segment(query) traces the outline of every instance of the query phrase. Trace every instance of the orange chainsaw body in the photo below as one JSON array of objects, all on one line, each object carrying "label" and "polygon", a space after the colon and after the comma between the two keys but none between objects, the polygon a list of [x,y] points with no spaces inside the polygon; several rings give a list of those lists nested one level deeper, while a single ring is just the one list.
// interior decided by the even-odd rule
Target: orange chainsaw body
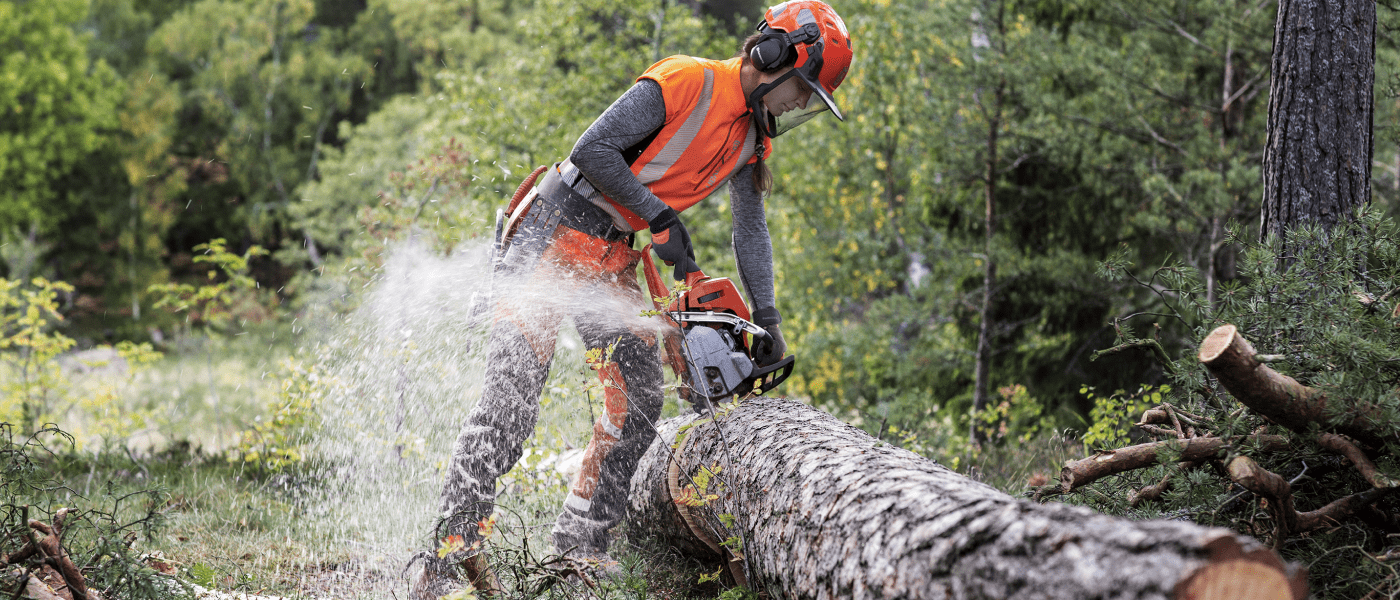
[{"label": "orange chainsaw body", "polygon": [[[682,398],[696,403],[691,394],[697,384],[708,388],[699,397],[718,398],[732,393],[743,395],[756,390],[759,394],[770,390],[791,375],[794,357],[789,356],[768,367],[758,367],[752,360],[751,351],[755,336],[767,336],[766,332],[751,322],[751,312],[733,281],[728,278],[710,278],[698,271],[687,274],[685,281],[686,289],[673,299],[662,280],[648,245],[642,251],[646,283],[655,308],[673,325],[663,336],[663,355],[667,363],[685,384],[679,389]],[[694,354],[687,354],[686,347],[703,339],[712,340],[708,347],[712,351],[715,347],[713,340],[729,340],[721,345],[718,362],[697,362]],[[697,367],[703,372],[700,382],[694,381]],[[726,372],[719,379],[726,383],[715,384],[719,372]],[[711,359],[715,356],[712,352],[701,356]],[[738,371],[731,370],[731,365],[738,365]],[[661,304],[670,298],[664,309]],[[728,315],[718,319],[713,315]],[[734,317],[743,322],[735,324]]]}]

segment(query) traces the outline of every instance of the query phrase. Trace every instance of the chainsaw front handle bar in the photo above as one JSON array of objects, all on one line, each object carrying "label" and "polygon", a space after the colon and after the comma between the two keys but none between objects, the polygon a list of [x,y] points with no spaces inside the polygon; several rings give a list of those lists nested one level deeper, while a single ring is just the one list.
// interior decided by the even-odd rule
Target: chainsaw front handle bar
[{"label": "chainsaw front handle bar", "polygon": [[717,323],[729,325],[735,333],[747,332],[759,339],[763,339],[770,336],[767,330],[749,321],[734,315],[726,313],[684,311],[682,312],[668,313],[675,322]]}]

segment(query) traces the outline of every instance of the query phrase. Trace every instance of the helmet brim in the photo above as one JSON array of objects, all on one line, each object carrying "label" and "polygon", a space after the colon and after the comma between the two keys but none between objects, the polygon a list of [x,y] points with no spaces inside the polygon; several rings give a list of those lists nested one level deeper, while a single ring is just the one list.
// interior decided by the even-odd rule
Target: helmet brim
[{"label": "helmet brim", "polygon": [[799,68],[794,70],[796,73],[821,101],[831,112],[839,120],[844,121],[844,116],[833,97],[825,89],[815,77],[809,75],[806,69]]}]

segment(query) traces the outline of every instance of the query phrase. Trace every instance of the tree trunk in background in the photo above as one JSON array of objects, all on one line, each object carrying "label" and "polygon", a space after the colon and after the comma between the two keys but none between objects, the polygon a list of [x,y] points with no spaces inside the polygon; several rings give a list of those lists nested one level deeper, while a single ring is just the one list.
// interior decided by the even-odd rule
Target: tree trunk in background
[{"label": "tree trunk in background", "polygon": [[[985,202],[983,295],[979,313],[979,327],[975,359],[973,401],[973,415],[970,426],[970,437],[974,443],[980,444],[987,439],[980,417],[989,402],[989,373],[992,356],[991,341],[996,279],[996,263],[994,259],[994,238],[996,230],[996,180],[998,153],[998,136],[1001,123],[1006,84],[1002,80],[993,92],[989,113],[985,169],[984,198]],[[1001,16],[998,12],[997,21],[1000,30]]]},{"label": "tree trunk in background", "polygon": [[1267,140],[1264,157],[1264,194],[1261,221],[1261,239],[1281,234],[1297,223],[1313,221],[1327,228],[1350,216],[1354,209],[1369,201],[1372,151],[1375,3],[1370,0],[1280,0],[1274,40]]},{"label": "tree trunk in background", "polygon": [[983,295],[979,313],[979,327],[975,358],[973,401],[973,416],[970,427],[970,437],[977,445],[986,440],[980,417],[988,404],[989,373],[991,358],[991,344],[994,292],[996,281],[996,265],[993,254],[993,240],[995,232],[995,193],[997,149],[997,134],[1000,123],[1003,88],[998,87],[994,95],[992,117],[989,123],[986,169],[985,195],[984,268]]},{"label": "tree trunk in background", "polygon": [[[689,416],[665,421],[632,480],[628,521],[631,535],[653,538],[701,559],[717,560],[742,538],[744,561],[730,561],[732,573],[747,576],[750,589],[763,590],[776,599],[1079,598],[1298,598],[1307,596],[1304,575],[1249,538],[1180,521],[1130,521],[1059,503],[1039,504],[1009,496],[908,451],[881,442],[823,412],[788,399],[756,398],[744,402],[714,423]],[[690,507],[677,503],[701,477],[701,465],[719,473],[697,496],[713,495],[706,506]]]}]

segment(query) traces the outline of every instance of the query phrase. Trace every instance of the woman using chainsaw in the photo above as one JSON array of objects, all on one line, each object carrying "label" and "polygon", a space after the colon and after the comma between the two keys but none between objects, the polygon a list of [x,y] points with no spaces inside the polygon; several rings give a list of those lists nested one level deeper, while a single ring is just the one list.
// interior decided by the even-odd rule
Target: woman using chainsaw
[{"label": "woman using chainsaw", "polygon": [[[774,299],[771,246],[762,200],[772,181],[765,160],[771,151],[770,139],[826,110],[842,117],[831,95],[844,79],[853,54],[843,21],[830,6],[817,0],[793,0],[770,8],[737,57],[721,61],[674,55],[653,65],[585,131],[565,162],[554,165],[512,214],[493,292],[495,304],[482,399],[468,416],[454,448],[441,498],[443,515],[436,538],[464,541],[444,559],[431,554],[413,597],[435,597],[453,589],[458,564],[478,591],[499,589],[479,547],[478,523],[492,514],[496,479],[513,467],[537,421],[539,396],[548,374],[560,319],[571,317],[588,348],[611,348],[611,360],[595,366],[604,385],[605,409],[595,424],[581,467],[553,529],[554,550],[586,568],[609,569],[607,532],[623,518],[630,479],[656,432],[651,428],[662,408],[662,377],[655,330],[637,326],[636,314],[651,307],[637,284],[635,270],[641,254],[632,248],[636,231],[650,230],[655,255],[674,268],[675,280],[699,269],[681,213],[728,182],[733,214],[733,243],[738,269],[752,303],[754,322],[770,333],[753,352],[760,367],[778,361],[786,353]],[[549,293],[526,296],[543,283]]]}]

